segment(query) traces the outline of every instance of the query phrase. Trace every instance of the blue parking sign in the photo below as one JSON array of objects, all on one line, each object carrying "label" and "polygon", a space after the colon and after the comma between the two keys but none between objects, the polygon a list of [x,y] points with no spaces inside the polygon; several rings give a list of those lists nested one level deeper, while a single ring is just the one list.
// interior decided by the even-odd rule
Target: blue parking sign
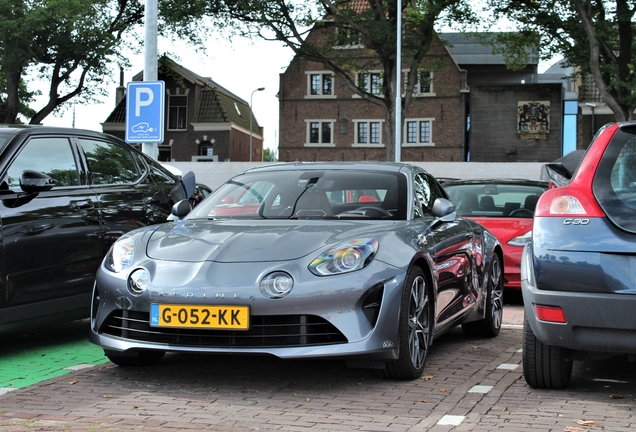
[{"label": "blue parking sign", "polygon": [[162,143],[164,138],[164,117],[165,95],[165,83],[162,81],[136,81],[127,83],[126,112],[126,120],[125,141],[129,143]]}]

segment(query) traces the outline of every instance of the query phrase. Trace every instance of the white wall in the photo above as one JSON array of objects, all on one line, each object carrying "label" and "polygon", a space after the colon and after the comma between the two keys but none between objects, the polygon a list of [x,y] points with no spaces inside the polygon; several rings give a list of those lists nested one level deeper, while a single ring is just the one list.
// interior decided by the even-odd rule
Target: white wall
[{"label": "white wall", "polygon": [[[435,177],[467,179],[476,178],[518,178],[538,180],[540,176],[541,167],[544,163],[527,162],[513,163],[453,162],[408,162],[414,165],[420,166]],[[197,181],[215,189],[236,174],[252,167],[267,164],[263,162],[222,162],[218,163],[206,162],[171,162],[167,164],[180,170],[184,174],[191,170],[195,173]]]}]

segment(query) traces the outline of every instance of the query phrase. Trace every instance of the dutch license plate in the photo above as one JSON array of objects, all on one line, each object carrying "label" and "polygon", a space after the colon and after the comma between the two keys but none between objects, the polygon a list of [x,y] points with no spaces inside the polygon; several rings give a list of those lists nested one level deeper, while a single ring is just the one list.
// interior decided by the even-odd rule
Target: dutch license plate
[{"label": "dutch license plate", "polygon": [[150,313],[150,325],[158,327],[194,328],[211,329],[244,330],[249,330],[249,306],[201,305],[182,305],[160,304],[151,304]]}]

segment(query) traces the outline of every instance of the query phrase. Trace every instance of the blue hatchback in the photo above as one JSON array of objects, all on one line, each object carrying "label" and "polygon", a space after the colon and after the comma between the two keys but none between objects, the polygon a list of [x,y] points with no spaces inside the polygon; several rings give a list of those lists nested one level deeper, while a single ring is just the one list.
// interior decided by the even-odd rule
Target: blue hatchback
[{"label": "blue hatchback", "polygon": [[573,361],[580,360],[596,355],[636,354],[636,122],[607,125],[599,131],[586,153],[572,179],[567,185],[551,189],[542,195],[536,207],[531,241],[524,250],[521,269],[522,289],[526,315],[523,337],[523,364],[525,380],[533,388],[564,388],[569,384]]}]

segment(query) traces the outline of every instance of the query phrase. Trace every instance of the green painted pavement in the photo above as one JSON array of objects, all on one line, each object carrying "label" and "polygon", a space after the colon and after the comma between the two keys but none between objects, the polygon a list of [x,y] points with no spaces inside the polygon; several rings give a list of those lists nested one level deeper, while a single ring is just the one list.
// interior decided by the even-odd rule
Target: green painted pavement
[{"label": "green painted pavement", "polygon": [[0,394],[9,389],[23,388],[49,379],[70,373],[74,370],[65,368],[79,368],[106,363],[108,359],[104,356],[102,349],[88,341],[89,323],[88,319],[39,328],[35,328],[16,333],[0,334]]}]

